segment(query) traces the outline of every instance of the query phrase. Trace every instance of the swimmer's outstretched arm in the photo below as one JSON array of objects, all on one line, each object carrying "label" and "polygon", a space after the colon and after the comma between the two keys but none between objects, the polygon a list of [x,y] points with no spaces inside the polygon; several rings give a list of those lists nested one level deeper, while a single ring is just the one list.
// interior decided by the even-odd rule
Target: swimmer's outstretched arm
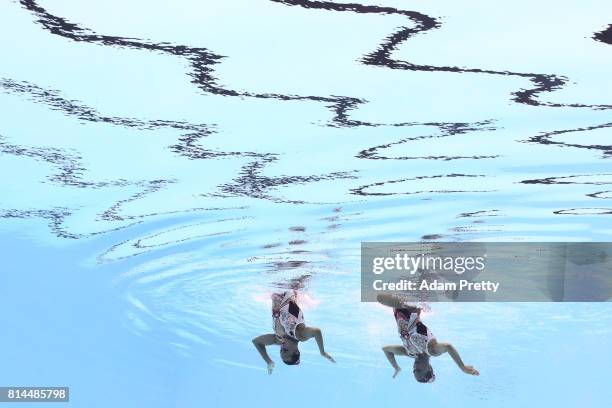
[{"label": "swimmer's outstretched arm", "polygon": [[305,326],[301,333],[302,340],[307,340],[314,337],[320,352],[321,356],[322,356],[335,363],[334,358],[325,351],[322,333],[320,329],[315,327],[311,327]]},{"label": "swimmer's outstretched arm", "polygon": [[275,334],[265,334],[257,337],[252,340],[255,347],[261,356],[267,364],[268,374],[271,374],[275,365],[273,361],[269,356],[266,349],[266,346],[277,344],[279,343]]},{"label": "swimmer's outstretched arm", "polygon": [[395,356],[396,355],[406,356],[407,354],[403,346],[399,345],[389,345],[382,348],[388,360],[392,366],[395,370],[394,375],[393,373],[393,378],[395,378],[401,370],[401,369],[397,363]]},{"label": "swimmer's outstretched arm", "polygon": [[452,358],[456,364],[461,370],[467,374],[479,376],[479,372],[472,366],[464,364],[457,350],[450,343],[438,342],[436,340],[432,340],[433,344],[430,344],[432,355],[437,356],[447,352]]}]

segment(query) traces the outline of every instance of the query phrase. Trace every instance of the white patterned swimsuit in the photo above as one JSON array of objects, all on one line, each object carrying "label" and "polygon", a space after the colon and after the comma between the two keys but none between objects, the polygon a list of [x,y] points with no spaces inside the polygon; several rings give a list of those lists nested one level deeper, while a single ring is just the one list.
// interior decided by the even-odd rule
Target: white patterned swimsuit
[{"label": "white patterned swimsuit", "polygon": [[414,312],[409,309],[394,309],[394,314],[398,328],[398,332],[402,340],[404,348],[410,357],[414,357],[424,353],[429,355],[428,345],[431,340],[435,338],[429,329],[420,321],[419,314]]},{"label": "white patterned swimsuit", "polygon": [[283,293],[272,295],[272,312],[274,332],[281,343],[284,337],[289,337],[298,340],[294,332],[299,324],[304,324],[304,317],[302,311],[297,304],[296,299],[296,291],[290,290]]}]

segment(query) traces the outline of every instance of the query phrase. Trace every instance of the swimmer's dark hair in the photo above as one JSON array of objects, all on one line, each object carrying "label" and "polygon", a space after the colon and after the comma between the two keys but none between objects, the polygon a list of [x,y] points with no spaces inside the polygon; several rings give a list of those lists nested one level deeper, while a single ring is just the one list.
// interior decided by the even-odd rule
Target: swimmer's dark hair
[{"label": "swimmer's dark hair", "polygon": [[295,365],[299,364],[300,358],[300,353],[301,352],[297,351],[288,355],[282,355],[282,360],[285,364],[290,365]]},{"label": "swimmer's dark hair", "polygon": [[423,375],[415,375],[415,378],[418,382],[423,383],[429,383],[431,379],[432,379],[434,375],[433,370],[429,371]]},{"label": "swimmer's dark hair", "polygon": [[425,354],[419,354],[415,359],[413,367],[413,373],[416,380],[421,383],[427,383],[435,381],[435,376],[433,368],[429,361],[429,356]]}]

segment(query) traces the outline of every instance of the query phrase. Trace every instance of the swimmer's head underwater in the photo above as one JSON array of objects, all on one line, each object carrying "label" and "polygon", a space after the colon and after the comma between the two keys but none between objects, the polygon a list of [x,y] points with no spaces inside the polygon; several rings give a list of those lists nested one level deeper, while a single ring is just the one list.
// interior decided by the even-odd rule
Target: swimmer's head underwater
[{"label": "swimmer's head underwater", "polygon": [[418,382],[425,383],[431,383],[435,381],[435,374],[432,366],[429,361],[429,356],[425,354],[419,354],[415,359],[413,365],[413,374],[415,378]]},{"label": "swimmer's head underwater", "polygon": [[298,340],[289,337],[285,337],[281,340],[280,349],[280,355],[283,362],[288,365],[298,365],[300,362],[300,357],[299,344]]}]

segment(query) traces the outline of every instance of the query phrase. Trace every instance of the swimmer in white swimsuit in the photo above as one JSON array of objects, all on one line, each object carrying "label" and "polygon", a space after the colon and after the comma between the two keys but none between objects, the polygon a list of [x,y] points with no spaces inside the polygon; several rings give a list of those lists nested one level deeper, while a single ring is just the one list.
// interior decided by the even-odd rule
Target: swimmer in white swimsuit
[{"label": "swimmer in white swimsuit", "polygon": [[395,370],[393,377],[394,379],[401,370],[394,356],[408,356],[414,358],[413,373],[417,382],[430,383],[435,380],[435,374],[429,361],[431,357],[436,357],[448,352],[460,369],[467,374],[474,375],[480,375],[474,367],[464,364],[456,349],[449,343],[438,342],[429,329],[420,320],[421,308],[403,301],[399,296],[390,294],[378,294],[377,299],[381,304],[393,308],[394,314],[398,327],[398,331],[402,340],[403,345],[391,345],[383,347],[385,355]]},{"label": "swimmer in white swimsuit", "polygon": [[297,365],[300,361],[300,352],[298,347],[299,341],[306,341],[314,337],[322,356],[335,363],[335,360],[325,351],[324,347],[322,334],[319,328],[305,326],[303,314],[301,309],[298,305],[296,300],[297,292],[294,290],[289,290],[285,292],[272,295],[272,313],[274,333],[266,334],[257,337],[252,340],[256,348],[266,363],[270,375],[274,367],[274,363],[267,353],[266,346],[273,345],[279,345],[281,358],[287,365]]}]

